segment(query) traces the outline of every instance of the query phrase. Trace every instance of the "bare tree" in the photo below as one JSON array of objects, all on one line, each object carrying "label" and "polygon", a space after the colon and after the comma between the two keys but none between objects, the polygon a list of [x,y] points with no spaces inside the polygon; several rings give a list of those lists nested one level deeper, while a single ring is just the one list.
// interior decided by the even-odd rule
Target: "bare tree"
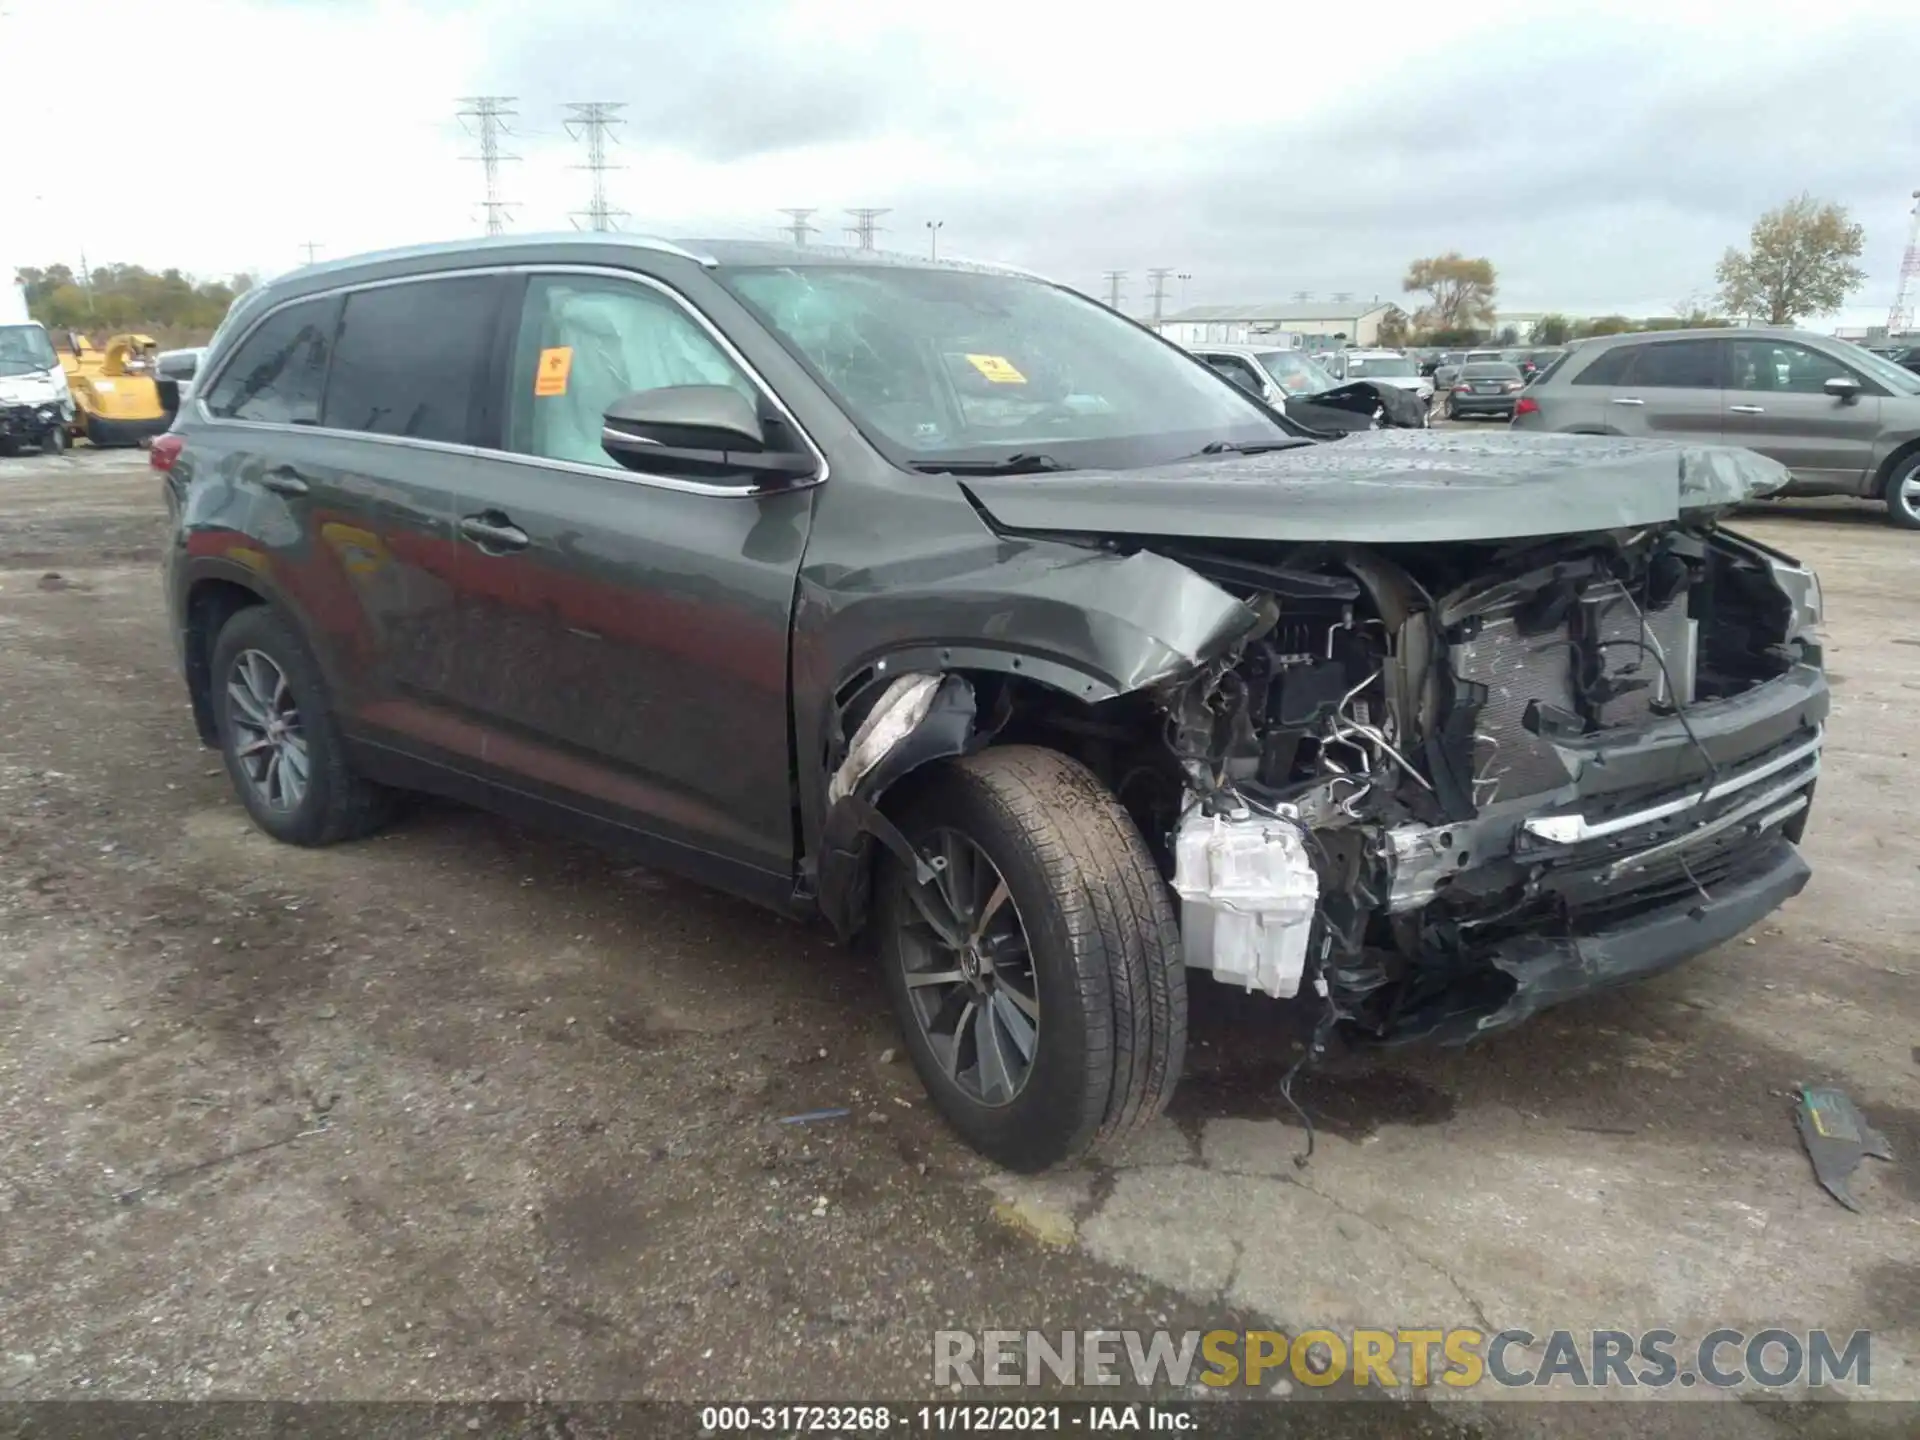
[{"label": "bare tree", "polygon": [[1747,253],[1729,247],[1716,269],[1719,308],[1729,316],[1765,316],[1767,324],[1790,325],[1802,317],[1827,314],[1839,309],[1849,294],[1865,282],[1865,272],[1853,262],[1863,253],[1864,227],[1851,221],[1844,207],[1803,194],[1758,218],[1752,229]]}]

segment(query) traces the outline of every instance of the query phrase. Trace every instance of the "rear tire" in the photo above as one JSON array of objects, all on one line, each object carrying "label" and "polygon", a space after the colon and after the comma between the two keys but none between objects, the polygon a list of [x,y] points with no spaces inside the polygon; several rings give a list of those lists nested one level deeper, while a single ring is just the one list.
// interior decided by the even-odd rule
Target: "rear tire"
[{"label": "rear tire", "polygon": [[211,664],[213,709],[219,746],[234,790],[256,824],[276,841],[303,846],[321,846],[373,833],[391,817],[393,793],[360,778],[351,767],[333,717],[324,679],[293,625],[279,613],[264,605],[241,609],[229,619],[215,640]]},{"label": "rear tire", "polygon": [[[914,789],[900,822],[919,853],[948,859],[947,869],[923,892],[894,857],[886,854],[876,910],[878,946],[886,983],[907,1049],[936,1107],[975,1150],[1009,1169],[1033,1173],[1121,1140],[1164,1110],[1182,1071],[1188,1017],[1184,963],[1170,896],[1139,832],[1113,795],[1078,761],[1038,747],[1010,746],[943,763]],[[930,920],[978,934],[970,963],[965,948],[944,945]],[[970,850],[972,917],[988,914],[977,926],[966,913],[965,874],[952,858]]]},{"label": "rear tire", "polygon": [[1920,452],[1897,461],[1883,491],[1890,522],[1898,528],[1920,529]]}]

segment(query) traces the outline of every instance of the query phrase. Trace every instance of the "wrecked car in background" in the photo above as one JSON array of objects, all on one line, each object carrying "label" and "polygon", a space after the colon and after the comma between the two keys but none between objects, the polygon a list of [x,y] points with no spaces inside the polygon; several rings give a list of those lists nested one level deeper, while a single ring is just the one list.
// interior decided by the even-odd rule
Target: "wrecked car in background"
[{"label": "wrecked car in background", "polygon": [[293,844],[348,839],[381,823],[392,787],[434,790],[567,827],[788,913],[818,916],[877,955],[908,1051],[939,1109],[971,1144],[1009,1167],[1039,1169],[1124,1137],[1166,1105],[1184,1064],[1188,974],[1312,1006],[1319,1023],[1376,1042],[1470,1039],[1577,994],[1658,970],[1741,932],[1806,883],[1799,853],[1826,717],[1818,584],[1804,567],[1716,525],[1728,508],[1783,484],[1784,470],[1743,450],[1610,439],[1377,430],[1319,442],[1191,357],[1093,301],[1018,272],[863,253],[589,235],[427,248],[313,266],[243,297],[216,340],[197,391],[153,452],[174,516],[167,582],[193,714],[259,826]]}]

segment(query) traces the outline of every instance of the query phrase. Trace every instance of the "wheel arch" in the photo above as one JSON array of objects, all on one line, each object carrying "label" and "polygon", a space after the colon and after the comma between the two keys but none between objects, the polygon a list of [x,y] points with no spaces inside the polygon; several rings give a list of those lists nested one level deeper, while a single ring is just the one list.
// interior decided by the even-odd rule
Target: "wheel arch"
[{"label": "wheel arch", "polygon": [[[827,799],[815,874],[817,907],[844,942],[853,940],[866,928],[878,842],[909,866],[920,863],[891,818],[935,762],[987,749],[998,743],[1015,711],[1087,721],[1099,707],[1147,687],[1124,691],[1110,680],[1066,659],[977,643],[899,651],[858,668],[834,689],[826,752],[818,762]],[[890,705],[897,709],[890,721],[882,712]],[[858,753],[866,739],[871,753]]]},{"label": "wheel arch", "polygon": [[1872,494],[1877,497],[1882,494],[1901,465],[1920,454],[1920,436],[1916,436],[1903,442],[1891,451],[1874,472]]},{"label": "wheel arch", "polygon": [[202,742],[210,747],[218,743],[212,700],[212,659],[215,640],[233,615],[253,606],[274,604],[267,590],[244,568],[219,566],[201,571],[187,585],[183,615],[183,662],[195,727]]}]

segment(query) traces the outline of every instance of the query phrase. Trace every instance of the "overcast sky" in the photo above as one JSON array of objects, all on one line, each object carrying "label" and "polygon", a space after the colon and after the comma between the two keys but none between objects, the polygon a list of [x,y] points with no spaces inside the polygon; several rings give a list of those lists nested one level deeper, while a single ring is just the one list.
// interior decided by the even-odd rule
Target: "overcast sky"
[{"label": "overcast sky", "polygon": [[0,204],[0,264],[124,261],[208,273],[289,269],[311,239],[325,256],[481,231],[475,142],[452,117],[464,94],[511,94],[519,114],[503,181],[517,231],[568,228],[589,187],[561,121],[567,100],[626,103],[610,191],[637,231],[771,237],[783,206],[819,206],[814,223],[841,230],[846,206],[887,206],[883,245],[924,251],[935,218],[942,252],[1021,263],[1093,292],[1107,269],[1128,270],[1127,308],[1143,307],[1149,266],[1188,271],[1187,302],[1283,300],[1300,291],[1394,296],[1409,258],[1454,248],[1495,261],[1502,309],[1657,314],[1712,291],[1714,262],[1762,210],[1803,190],[1843,202],[1866,227],[1868,282],[1841,320],[1885,319],[1920,170],[1920,30],[1911,1],[1566,4],[1551,0],[1305,6],[1268,0],[1131,7],[1035,0],[993,5],[863,0],[183,0],[119,7],[79,45],[74,0],[0,0],[0,55],[53,59],[4,69],[8,114],[46,142],[39,156],[8,143],[9,190]]}]

